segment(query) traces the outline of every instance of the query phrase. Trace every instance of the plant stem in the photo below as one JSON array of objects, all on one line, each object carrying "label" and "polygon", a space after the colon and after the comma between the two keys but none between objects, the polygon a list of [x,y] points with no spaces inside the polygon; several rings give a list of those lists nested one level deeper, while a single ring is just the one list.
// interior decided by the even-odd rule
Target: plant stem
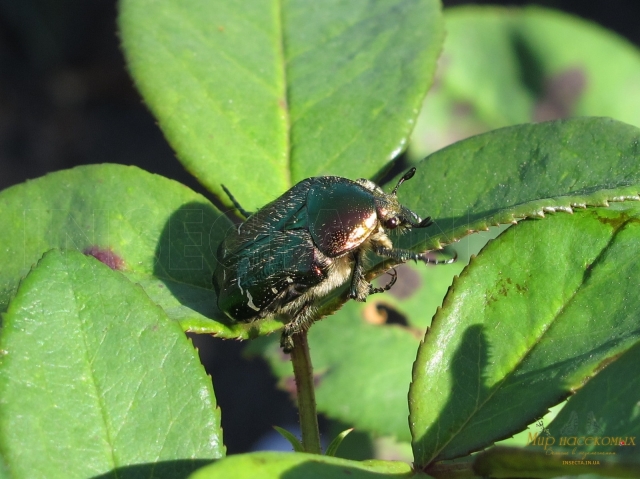
[{"label": "plant stem", "polygon": [[318,426],[313,378],[313,373],[307,338],[307,331],[305,330],[291,336],[295,347],[291,352],[291,356],[296,384],[299,415],[300,424],[302,436],[302,444],[305,452],[318,454],[322,453]]}]

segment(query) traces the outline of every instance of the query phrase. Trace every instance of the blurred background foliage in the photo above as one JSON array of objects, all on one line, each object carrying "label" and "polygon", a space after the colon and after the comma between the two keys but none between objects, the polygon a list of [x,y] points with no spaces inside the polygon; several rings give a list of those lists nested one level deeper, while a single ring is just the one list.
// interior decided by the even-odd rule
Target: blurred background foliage
[{"label": "blurred background foliage", "polygon": [[[182,168],[140,98],[126,70],[115,25],[116,0],[0,0],[0,189],[58,170],[85,164],[109,162],[136,165],[148,171],[172,178],[211,198],[205,189]],[[579,105],[571,96],[586,87],[584,76],[568,67],[535,84],[512,76],[504,56],[485,57],[465,49],[465,45],[451,44],[451,34],[439,65],[440,73],[426,103],[431,114],[421,116],[406,161],[414,161],[439,148],[470,135],[514,123],[563,117],[575,114],[591,114],[590,106]],[[200,337],[194,339],[206,368],[213,379],[215,391],[222,414],[225,444],[231,454],[263,447],[273,424],[294,428],[297,418],[288,393],[292,385],[280,384],[285,391],[278,389],[267,364],[259,358],[245,359],[242,355],[243,343]],[[637,0],[611,0],[607,2],[584,2],[580,0],[545,0],[536,3],[590,20],[620,35],[609,39],[615,43],[627,41],[629,54],[639,56],[633,45],[640,46],[640,31],[637,24],[639,6]],[[402,457],[407,451],[387,440],[371,443],[355,433],[344,444],[353,444],[349,455],[354,458],[378,457],[387,458]],[[456,50],[478,58],[479,76],[497,88],[496,95],[508,93],[513,97],[506,112],[493,108],[491,91],[480,84],[464,84],[467,73],[462,67],[474,66],[468,61],[456,62]],[[534,17],[530,36],[522,34],[521,45],[536,45],[535,35],[550,37],[538,27],[550,24],[546,20],[536,26]],[[492,40],[507,47],[503,29],[487,16],[485,27],[493,32]],[[465,16],[474,17],[473,10],[459,10],[446,18],[456,17],[456,28],[464,28]],[[331,437],[344,426],[323,420],[326,436]],[[623,112],[603,112],[640,127],[640,122]],[[555,39],[570,49],[587,48],[578,41]],[[529,5],[522,1],[498,2],[477,2],[472,3],[512,6]],[[444,0],[444,7],[448,8],[471,3],[466,1]],[[609,74],[623,77],[625,73],[610,67]],[[554,64],[538,66],[554,73]],[[606,51],[601,57],[594,55],[594,62],[605,61]]]}]

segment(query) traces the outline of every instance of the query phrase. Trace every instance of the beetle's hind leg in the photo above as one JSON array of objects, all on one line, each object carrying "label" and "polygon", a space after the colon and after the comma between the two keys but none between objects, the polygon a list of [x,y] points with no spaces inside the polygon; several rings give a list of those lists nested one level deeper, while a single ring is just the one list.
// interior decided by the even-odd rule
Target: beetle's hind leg
[{"label": "beetle's hind leg", "polygon": [[286,324],[281,336],[280,345],[284,353],[290,353],[293,349],[294,345],[293,340],[293,335],[308,330],[315,320],[314,317],[315,311],[310,302],[305,304],[290,322]]}]

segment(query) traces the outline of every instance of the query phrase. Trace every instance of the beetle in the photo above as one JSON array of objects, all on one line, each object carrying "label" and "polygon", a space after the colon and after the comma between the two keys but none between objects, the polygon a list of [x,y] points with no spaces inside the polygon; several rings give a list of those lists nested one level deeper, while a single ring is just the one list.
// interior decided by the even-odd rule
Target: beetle
[{"label": "beetle", "polygon": [[366,179],[351,180],[342,177],[330,176],[313,177],[302,180],[282,195],[253,214],[245,212],[228,190],[222,186],[236,207],[247,219],[237,227],[230,230],[218,248],[218,261],[213,276],[214,287],[217,294],[219,309],[234,321],[248,322],[271,316],[284,317],[287,321],[281,339],[281,346],[286,353],[293,349],[292,335],[308,328],[313,321],[316,302],[350,280],[349,297],[358,301],[365,301],[368,295],[389,290],[398,276],[393,269],[392,278],[385,287],[376,288],[364,278],[363,255],[368,251],[403,262],[411,259],[436,264],[456,260],[439,261],[409,250],[395,249],[386,232],[391,230],[429,227],[432,223],[430,216],[423,219],[400,203],[397,197],[399,187],[414,176],[416,169],[411,167],[400,179],[391,193],[386,193],[375,183]]}]

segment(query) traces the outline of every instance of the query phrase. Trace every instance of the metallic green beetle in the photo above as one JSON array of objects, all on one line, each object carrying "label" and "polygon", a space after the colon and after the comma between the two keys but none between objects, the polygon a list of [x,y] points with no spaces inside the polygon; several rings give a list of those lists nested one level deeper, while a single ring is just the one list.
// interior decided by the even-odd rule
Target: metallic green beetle
[{"label": "metallic green beetle", "polygon": [[292,335],[309,327],[312,322],[317,301],[350,280],[349,296],[357,301],[365,301],[369,294],[385,291],[392,286],[396,278],[394,269],[392,280],[385,287],[375,288],[365,279],[362,261],[365,252],[371,250],[381,256],[404,261],[411,259],[434,263],[440,263],[421,254],[406,250],[394,249],[386,231],[398,228],[424,228],[432,223],[430,217],[423,219],[400,203],[395,193],[403,182],[413,177],[416,168],[411,168],[398,182],[391,194],[386,193],[374,183],[365,179],[352,180],[333,176],[312,177],[301,181],[281,196],[251,215],[247,214],[225,189],[239,211],[249,217],[239,227],[231,229],[219,248],[217,265],[213,277],[219,308],[233,320],[248,322],[270,316],[281,316],[288,320],[281,339],[284,352],[290,352],[293,346]]}]

